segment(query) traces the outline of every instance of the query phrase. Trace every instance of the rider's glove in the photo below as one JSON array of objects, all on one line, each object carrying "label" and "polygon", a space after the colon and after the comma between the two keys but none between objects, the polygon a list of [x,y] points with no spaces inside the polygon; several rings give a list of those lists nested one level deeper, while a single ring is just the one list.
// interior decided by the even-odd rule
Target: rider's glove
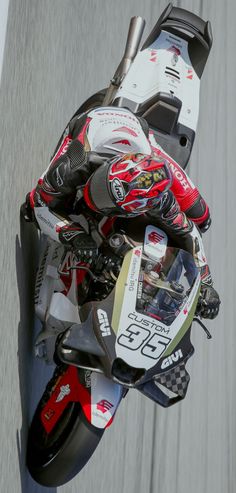
[{"label": "rider's glove", "polygon": [[26,196],[25,201],[21,206],[20,211],[21,215],[27,223],[28,222],[34,222],[36,221],[35,218],[34,210],[32,208],[30,204],[30,191]]},{"label": "rider's glove", "polygon": [[213,283],[210,271],[207,264],[200,268],[201,280],[201,287],[199,299],[197,307],[197,314],[203,318],[214,319],[218,314],[221,301],[217,292],[213,287]]},{"label": "rider's glove", "polygon": [[197,310],[198,315],[199,315],[204,318],[213,319],[218,315],[220,304],[221,302],[218,294],[216,290],[211,286],[202,283],[201,288],[200,295]]},{"label": "rider's glove", "polygon": [[198,225],[199,229],[200,229],[201,233],[205,233],[210,227],[211,226],[211,222],[212,222],[210,217],[207,219],[202,223]]}]

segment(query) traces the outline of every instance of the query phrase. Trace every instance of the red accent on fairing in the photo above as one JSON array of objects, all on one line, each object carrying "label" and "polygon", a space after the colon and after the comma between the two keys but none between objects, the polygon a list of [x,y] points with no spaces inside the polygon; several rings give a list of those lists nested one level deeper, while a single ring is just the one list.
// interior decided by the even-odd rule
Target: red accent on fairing
[{"label": "red accent on fairing", "polygon": [[166,51],[172,52],[179,56],[181,53],[180,49],[177,47],[173,45]]},{"label": "red accent on fairing", "polygon": [[128,140],[124,139],[123,140],[119,140],[119,141],[112,142],[112,144],[120,144],[127,145],[131,146],[130,142]]},{"label": "red accent on fairing", "polygon": [[[88,421],[91,422],[91,398],[90,394],[86,388],[80,382],[77,368],[73,366],[69,366],[65,374],[60,377],[49,400],[47,402],[41,412],[41,420],[44,427],[47,433],[50,433],[60,418],[63,412],[66,408],[69,402],[80,402],[83,411]],[[70,392],[63,397],[60,401],[56,402],[57,398],[58,398],[61,391],[61,386],[69,386]]]},{"label": "red accent on fairing", "polygon": [[89,124],[91,120],[91,118],[89,117],[87,117],[86,121],[83,128],[79,134],[77,138],[77,140],[79,140],[84,146],[85,140],[85,135]]},{"label": "red accent on fairing", "polygon": [[156,244],[161,242],[164,237],[163,235],[156,233],[158,232],[153,231],[148,235],[148,239],[151,243]]},{"label": "red accent on fairing", "polygon": [[152,318],[154,318],[160,321],[162,320],[161,317],[158,316],[150,312],[146,312],[144,313],[148,315]]},{"label": "red accent on fairing", "polygon": [[113,130],[113,132],[122,131],[120,132],[125,132],[135,137],[139,136],[138,135],[135,131],[128,127],[124,126],[121,127],[120,127],[117,129]]},{"label": "red accent on fairing", "polygon": [[62,272],[64,272],[64,274],[60,274],[60,279],[63,283],[65,288],[62,292],[66,297],[70,289],[72,282],[72,271],[69,272],[69,276],[68,273],[68,269],[72,266],[71,255],[73,254],[69,254],[66,258],[66,259],[62,267]]},{"label": "red accent on fairing", "polygon": [[66,232],[68,231],[72,232],[70,231],[76,231],[74,232],[81,231],[79,232],[83,231],[83,228],[81,226],[77,225],[66,225],[60,226],[56,225],[56,232],[58,232],[58,233],[62,230]]},{"label": "red accent on fairing", "polygon": [[72,141],[72,138],[70,134],[69,133],[64,139],[59,149],[56,154],[53,158],[52,162],[55,162],[61,155],[65,154],[69,146]]},{"label": "red accent on fairing", "polygon": [[151,59],[150,57],[149,61],[154,62],[158,61],[157,60],[157,50],[151,50],[151,55],[150,53]]},{"label": "red accent on fairing", "polygon": [[106,428],[108,428],[112,423],[114,419],[114,415],[113,415],[108,422],[105,427]]},{"label": "red accent on fairing", "polygon": [[35,187],[30,193],[30,205],[32,209],[34,208],[35,204],[34,197],[36,189]]},{"label": "red accent on fairing", "polygon": [[96,404],[97,409],[101,411],[103,413],[107,412],[108,411],[113,407],[115,406],[107,400],[105,399],[103,399]]},{"label": "red accent on fairing", "polygon": [[110,217],[109,219],[108,217],[106,221],[99,229],[103,236],[106,237],[108,235],[112,228],[116,219],[115,217]]},{"label": "red accent on fairing", "polygon": [[186,77],[191,80],[193,79],[193,70],[192,69],[188,69],[188,75]]},{"label": "red accent on fairing", "polygon": [[[60,279],[63,283],[65,288],[62,292],[65,296],[67,296],[69,291],[70,290],[73,279],[73,272],[75,271],[69,271],[69,276],[68,273],[68,269],[72,266],[73,262],[72,259],[73,255],[71,252],[66,258],[64,263],[62,267],[62,272],[65,273],[60,275]],[[78,287],[83,281],[87,273],[86,271],[81,269],[82,270],[76,270],[76,286]],[[88,264],[84,262],[80,262],[79,264],[84,267],[88,267],[89,265]]]},{"label": "red accent on fairing", "polygon": [[72,276],[70,274],[69,278],[68,276],[65,276],[61,275],[60,278],[64,284],[65,288],[61,293],[65,296],[67,296],[70,289],[72,280]]}]

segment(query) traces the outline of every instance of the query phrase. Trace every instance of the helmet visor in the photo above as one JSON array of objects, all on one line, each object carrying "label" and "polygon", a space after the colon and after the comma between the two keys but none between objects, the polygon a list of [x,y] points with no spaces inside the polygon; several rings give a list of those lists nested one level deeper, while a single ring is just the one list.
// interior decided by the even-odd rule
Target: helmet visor
[{"label": "helmet visor", "polygon": [[97,210],[104,213],[111,212],[115,209],[115,205],[108,187],[108,172],[110,164],[109,162],[106,162],[97,169],[91,177],[89,181],[89,194],[92,202]]}]

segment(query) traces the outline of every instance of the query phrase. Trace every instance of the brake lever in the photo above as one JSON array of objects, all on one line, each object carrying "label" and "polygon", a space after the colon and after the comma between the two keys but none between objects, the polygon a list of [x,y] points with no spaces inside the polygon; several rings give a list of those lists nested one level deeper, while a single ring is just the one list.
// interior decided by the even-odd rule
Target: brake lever
[{"label": "brake lever", "polygon": [[194,321],[198,323],[202,328],[206,334],[207,335],[207,339],[211,339],[212,337],[211,333],[209,331],[205,325],[203,323],[198,317],[194,317],[193,320]]},{"label": "brake lever", "polygon": [[[87,272],[90,276],[94,282],[99,282],[105,284],[112,284],[113,286],[113,283],[107,279],[104,279],[103,277],[95,275],[90,269],[90,268],[84,265],[76,265],[68,267],[66,270],[61,270],[63,262],[65,258],[67,251],[63,256],[61,261],[57,269],[57,272],[61,275],[65,276],[69,276],[71,271],[74,270],[83,270]],[[79,259],[76,260],[79,262]]]}]

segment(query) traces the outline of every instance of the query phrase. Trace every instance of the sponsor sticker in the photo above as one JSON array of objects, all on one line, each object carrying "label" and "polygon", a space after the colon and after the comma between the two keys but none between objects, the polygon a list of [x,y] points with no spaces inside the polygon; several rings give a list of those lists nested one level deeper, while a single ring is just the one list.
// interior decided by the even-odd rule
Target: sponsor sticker
[{"label": "sponsor sticker", "polygon": [[80,231],[64,231],[66,232],[62,232],[62,235],[65,240],[69,242],[72,239],[82,232]]},{"label": "sponsor sticker", "polygon": [[69,384],[65,385],[62,385],[60,388],[60,393],[59,393],[57,398],[55,402],[57,403],[62,401],[66,396],[70,394],[71,391],[70,386]]},{"label": "sponsor sticker", "polygon": [[55,412],[54,410],[50,409],[48,409],[46,413],[45,412],[44,416],[47,421],[50,421],[53,416],[54,416]]},{"label": "sponsor sticker", "polygon": [[107,400],[104,399],[100,401],[96,404],[97,409],[103,413],[107,412],[108,411],[113,407],[114,407],[112,403],[111,403]]},{"label": "sponsor sticker", "polygon": [[165,369],[167,368],[176,362],[181,358],[183,357],[183,354],[181,349],[177,350],[177,351],[166,358],[164,359],[161,365],[161,369]]},{"label": "sponsor sticker", "polygon": [[121,182],[118,178],[116,178],[112,181],[111,186],[112,192],[115,197],[118,201],[123,201],[125,196],[125,193],[124,188]]},{"label": "sponsor sticker", "polygon": [[155,231],[151,231],[153,232],[149,233],[148,237],[148,241],[151,243],[155,244],[155,245],[161,242],[165,237],[159,233]]},{"label": "sponsor sticker", "polygon": [[99,319],[100,328],[102,335],[102,337],[105,337],[111,335],[111,331],[108,319],[107,314],[104,310],[100,309],[98,309],[97,311],[98,321]]}]

